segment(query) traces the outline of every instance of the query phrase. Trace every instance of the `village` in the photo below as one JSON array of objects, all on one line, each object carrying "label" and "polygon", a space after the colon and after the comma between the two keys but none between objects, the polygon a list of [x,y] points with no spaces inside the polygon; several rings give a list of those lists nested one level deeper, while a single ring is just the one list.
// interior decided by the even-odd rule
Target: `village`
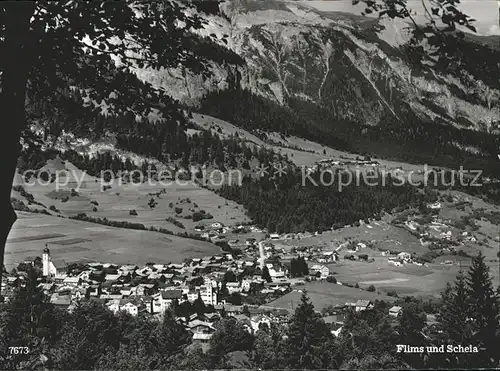
[{"label": "village", "polygon": [[[286,323],[293,309],[287,306],[279,307],[270,303],[291,293],[307,290],[304,286],[318,282],[352,289],[349,298],[356,299],[328,305],[330,310],[321,312],[334,335],[339,335],[346,312],[370,310],[375,303],[361,293],[376,290],[341,281],[343,276],[331,270],[344,266],[346,270],[351,270],[350,278],[362,273],[365,266],[380,271],[382,265],[388,274],[394,269],[404,272],[405,266],[428,267],[421,254],[401,250],[385,249],[386,245],[348,237],[343,242],[307,243],[322,233],[270,233],[253,225],[237,225],[229,227],[218,221],[203,220],[194,228],[200,237],[220,247],[220,254],[186,259],[181,262],[165,264],[150,262],[144,265],[94,262],[66,262],[58,256],[52,256],[49,244],[41,251],[41,257],[29,257],[10,273],[4,273],[1,290],[5,302],[11,298],[16,288],[25,285],[27,275],[22,265],[32,265],[41,271],[38,286],[55,306],[71,312],[82,298],[99,302],[115,313],[122,311],[134,316],[143,315],[160,320],[166,309],[187,304],[192,307],[202,304],[204,311],[186,310],[186,315],[177,317],[193,334],[193,340],[208,342],[215,329],[215,323],[223,316],[232,316],[246,323],[249,331],[257,331],[262,324]],[[431,243],[440,252],[456,253],[458,246],[475,241],[474,233],[465,231],[461,225],[451,226],[438,215],[444,204],[436,202],[427,205],[426,217],[414,212],[404,213],[387,223],[374,220],[360,221],[358,227],[370,232],[383,223],[388,228],[403,230],[412,235],[424,247]],[[397,317],[402,308],[393,304],[389,311],[390,316]],[[455,264],[450,259],[440,264]]]},{"label": "village", "polygon": [[[122,311],[134,316],[142,315],[161,320],[163,312],[174,305],[203,301],[204,311],[177,318],[193,333],[193,340],[207,342],[215,330],[214,325],[224,314],[245,322],[249,332],[256,332],[262,324],[286,323],[291,315],[290,309],[266,306],[266,302],[276,299],[294,290],[301,291],[300,286],[313,280],[330,281],[330,270],[323,264],[336,261],[339,255],[337,251],[323,251],[307,248],[294,249],[292,267],[274,260],[281,253],[285,257],[284,251],[276,249],[274,243],[280,236],[273,234],[268,239],[258,243],[254,237],[245,241],[245,248],[241,254],[228,253],[200,258],[187,259],[181,263],[161,264],[149,263],[144,266],[133,265],[118,265],[110,263],[76,263],[68,264],[61,258],[53,258],[47,244],[41,253],[42,257],[28,258],[2,280],[1,291],[5,301],[9,301],[17,288],[26,284],[26,273],[22,267],[28,264],[41,269],[38,287],[48,298],[53,305],[71,312],[80,300],[86,299],[102,303],[114,313]],[[371,300],[359,300],[339,305],[325,317],[333,333],[338,336],[342,327],[345,314],[348,310],[362,311],[373,308]],[[215,222],[204,228],[220,230],[224,227]],[[400,307],[393,307],[389,312],[396,317]],[[307,255],[308,263],[303,259]]]}]

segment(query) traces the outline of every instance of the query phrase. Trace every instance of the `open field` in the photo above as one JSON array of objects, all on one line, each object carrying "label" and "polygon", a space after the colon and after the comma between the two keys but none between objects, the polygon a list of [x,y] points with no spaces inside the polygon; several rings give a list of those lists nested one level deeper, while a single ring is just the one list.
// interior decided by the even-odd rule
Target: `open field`
[{"label": "open field", "polygon": [[[345,248],[339,249],[340,259],[337,263],[328,264],[330,272],[334,274],[338,281],[348,283],[353,285],[358,283],[361,288],[366,288],[371,285],[375,286],[377,291],[384,293],[393,291],[401,295],[437,296],[445,287],[446,283],[454,280],[460,268],[467,270],[470,265],[470,258],[449,254],[441,256],[427,266],[420,266],[409,264],[398,267],[388,264],[388,258],[377,249],[415,253],[419,255],[429,251],[428,247],[421,245],[419,239],[403,228],[396,227],[390,224],[390,218],[384,217],[382,221],[373,222],[368,225],[362,225],[358,227],[348,227],[302,239],[275,241],[276,245],[287,250],[293,246],[322,246],[326,250],[336,250],[341,243],[349,240],[357,242],[371,243],[375,248],[361,248],[356,254],[366,254],[375,261],[371,262],[344,260],[344,256],[347,252]],[[484,237],[488,237],[488,244],[467,243],[461,249],[473,255],[481,250],[486,257],[486,261],[489,266],[494,285],[499,285],[499,270],[497,254],[498,250],[498,242],[493,240],[494,226],[485,221],[477,223],[485,233]],[[447,259],[456,263],[451,265],[443,264]],[[447,216],[451,216],[450,211],[446,211]]]},{"label": "open field", "polygon": [[[453,281],[460,268],[467,271],[470,264],[470,258],[446,253],[436,259],[426,267],[409,264],[399,267],[389,265],[387,258],[378,249],[414,253],[421,255],[431,250],[427,247],[422,245],[419,239],[404,228],[394,226],[389,222],[393,217],[386,216],[379,221],[357,227],[346,227],[335,231],[327,232],[308,238],[278,241],[275,243],[280,247],[290,248],[294,246],[322,246],[326,250],[333,250],[346,241],[369,243],[374,248],[361,248],[357,254],[366,254],[375,260],[371,263],[356,261],[344,260],[343,256],[347,253],[345,248],[339,249],[340,261],[335,264],[330,264],[329,267],[339,281],[354,284],[358,283],[362,287],[367,287],[372,284],[382,292],[394,291],[400,294],[407,294],[429,296],[439,295],[447,283]],[[479,251],[483,253],[495,286],[500,285],[499,264],[497,254],[499,250],[499,226],[484,219],[474,221],[479,229],[471,233],[477,238],[477,242],[465,242],[459,249],[473,256]],[[439,218],[445,221],[439,232],[451,231],[454,240],[463,230],[452,227],[455,221],[460,221],[461,217],[467,215],[472,215],[473,210],[484,208],[486,212],[498,211],[498,206],[487,203],[476,197],[469,196],[459,192],[451,192],[452,195],[472,202],[472,209],[468,206],[465,211],[458,210],[453,204],[443,206],[439,213]],[[443,264],[448,260],[455,264]]]},{"label": "open field", "polygon": [[37,214],[18,212],[18,218],[9,237],[6,247],[5,264],[9,270],[27,257],[41,256],[43,248],[48,244],[53,259],[63,259],[68,263],[76,261],[99,261],[120,264],[132,263],[137,264],[144,264],[148,262],[166,263],[173,262],[181,262],[184,258],[195,257],[201,257],[220,253],[220,249],[211,243],[153,232],[133,230],[103,226],[91,223]]},{"label": "open field", "polygon": [[[117,179],[112,183],[110,189],[103,190],[101,180],[83,173],[68,162],[62,164],[61,159],[50,163],[43,169],[52,170],[60,170],[66,167],[70,175],[66,186],[66,179],[61,179],[59,189],[56,188],[56,183],[27,185],[17,175],[13,185],[22,185],[28,193],[32,194],[36,200],[47,207],[54,206],[64,214],[71,216],[82,212],[92,217],[108,218],[110,220],[140,223],[149,226],[161,227],[176,232],[194,232],[194,227],[199,223],[185,217],[192,215],[194,211],[204,211],[213,216],[212,221],[218,221],[226,225],[234,225],[249,220],[245,215],[243,207],[189,181],[176,182],[164,180],[162,184],[153,181],[136,184],[121,182]],[[169,216],[174,218],[184,225],[185,229],[179,227],[166,220]],[[12,196],[27,203],[25,198],[21,196],[19,192],[13,191]],[[157,205],[152,209],[148,204],[152,197]],[[76,189],[78,193],[71,197],[71,189]],[[174,208],[182,208],[182,212],[177,214]],[[130,210],[135,210],[137,215],[129,215]],[[77,189],[78,181],[81,187]]]},{"label": "open field", "polygon": [[447,282],[452,282],[459,270],[459,266],[434,263],[427,266],[406,265],[399,267],[389,265],[386,257],[375,257],[375,261],[371,263],[356,261],[340,261],[336,264],[329,264],[330,271],[337,273],[335,275],[338,281],[353,284],[358,283],[361,288],[366,288],[371,285],[374,285],[377,291],[386,292],[394,291],[399,294],[408,294],[426,296],[437,296],[444,289]]},{"label": "open field", "polygon": [[300,302],[300,298],[302,294],[301,290],[307,290],[308,295],[315,307],[315,309],[319,311],[330,305],[342,305],[348,302],[354,302],[365,299],[370,300],[380,299],[379,300],[393,301],[396,300],[392,297],[349,287],[331,283],[321,282],[310,282],[274,301],[265,305],[271,307],[289,309],[294,309]]}]

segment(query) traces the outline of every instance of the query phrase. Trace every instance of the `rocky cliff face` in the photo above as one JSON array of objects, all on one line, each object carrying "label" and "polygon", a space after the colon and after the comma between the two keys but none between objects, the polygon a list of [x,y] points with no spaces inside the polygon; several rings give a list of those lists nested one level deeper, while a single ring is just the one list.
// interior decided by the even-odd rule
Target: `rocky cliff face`
[{"label": "rocky cliff face", "polygon": [[139,77],[153,82],[167,90],[177,99],[195,105],[208,90],[228,88],[230,75],[238,74],[242,86],[282,104],[290,97],[306,100],[327,108],[337,117],[368,125],[376,125],[388,117],[404,124],[406,113],[411,112],[422,120],[495,133],[499,131],[500,115],[498,82],[496,74],[487,71],[500,70],[495,55],[500,54],[499,50],[491,50],[480,44],[482,38],[477,37],[471,43],[471,54],[478,53],[484,65],[480,69],[473,57],[463,62],[463,70],[459,73],[449,73],[430,66],[418,71],[412,67],[401,47],[408,38],[405,23],[388,20],[369,19],[350,14],[334,13],[323,13],[295,2],[270,0],[266,1],[247,0],[222,2],[219,15],[206,15],[208,22],[204,34],[228,35],[228,47],[245,59],[245,66],[233,69],[214,65],[214,76],[209,80],[175,71],[152,72],[143,70],[137,71]]}]

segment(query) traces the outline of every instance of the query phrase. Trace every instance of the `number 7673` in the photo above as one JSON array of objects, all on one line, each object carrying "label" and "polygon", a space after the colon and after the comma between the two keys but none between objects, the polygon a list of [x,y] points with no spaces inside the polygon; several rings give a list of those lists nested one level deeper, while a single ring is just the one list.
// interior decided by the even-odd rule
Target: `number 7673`
[{"label": "number 7673", "polygon": [[29,352],[29,348],[27,347],[17,346],[19,347],[14,346],[10,346],[12,347],[9,347],[9,353],[12,354],[18,355],[19,354],[28,354]]}]

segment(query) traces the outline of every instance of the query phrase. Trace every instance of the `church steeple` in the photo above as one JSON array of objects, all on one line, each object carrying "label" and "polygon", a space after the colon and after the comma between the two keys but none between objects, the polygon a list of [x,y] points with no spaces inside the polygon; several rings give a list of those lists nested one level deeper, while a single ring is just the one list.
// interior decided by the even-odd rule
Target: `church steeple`
[{"label": "church steeple", "polygon": [[43,249],[42,262],[43,267],[42,268],[42,272],[44,277],[46,277],[49,275],[50,255],[50,251],[47,244],[45,244],[45,248]]}]

